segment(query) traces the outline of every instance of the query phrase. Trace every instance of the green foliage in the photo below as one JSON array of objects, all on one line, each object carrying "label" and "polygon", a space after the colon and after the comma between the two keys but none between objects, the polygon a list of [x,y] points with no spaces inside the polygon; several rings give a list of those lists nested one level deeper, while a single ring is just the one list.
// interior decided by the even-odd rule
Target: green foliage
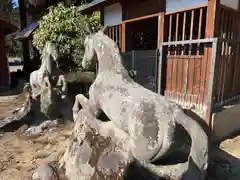
[{"label": "green foliage", "polygon": [[10,34],[11,35],[8,35],[5,37],[6,49],[7,52],[6,52],[8,56],[13,57],[21,56],[22,55],[21,46],[20,42],[14,39],[14,36]]},{"label": "green foliage", "polygon": [[[20,24],[19,12],[18,9],[12,9],[11,4],[12,3],[8,0],[1,0],[0,3],[0,18],[3,19],[8,22],[13,24],[14,25],[18,27]],[[13,35],[7,35],[5,38],[6,47],[7,55],[10,56],[21,56],[21,44],[17,41],[14,39]]]},{"label": "green foliage", "polygon": [[89,17],[82,15],[80,11],[80,7],[74,6],[69,7],[65,6],[60,2],[56,7],[53,6],[49,8],[49,12],[41,18],[39,28],[35,32],[33,38],[33,44],[41,53],[46,41],[51,41],[55,43],[59,46],[60,56],[60,60],[59,64],[67,65],[71,70],[74,66],[72,65],[74,64],[78,66],[76,67],[81,69],[81,61],[83,56],[84,50],[84,45],[83,45],[85,38],[89,33],[87,29],[89,23],[91,30],[95,31],[99,30],[100,26],[100,16],[99,12],[95,12],[94,14]]},{"label": "green foliage", "polygon": [[1,18],[7,21],[8,22],[9,22],[18,27],[20,26],[19,9],[12,9],[11,1],[9,0],[0,0],[0,18]]}]

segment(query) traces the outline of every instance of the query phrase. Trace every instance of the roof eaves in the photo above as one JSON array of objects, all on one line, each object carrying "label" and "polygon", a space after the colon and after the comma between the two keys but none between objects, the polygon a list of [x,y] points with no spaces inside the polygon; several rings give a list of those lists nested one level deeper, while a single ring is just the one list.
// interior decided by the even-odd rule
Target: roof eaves
[{"label": "roof eaves", "polygon": [[91,3],[84,5],[80,8],[81,11],[85,11],[86,10],[94,7],[103,3],[107,2],[109,0],[93,0]]},{"label": "roof eaves", "polygon": [[1,24],[2,24],[0,28],[3,28],[4,32],[5,35],[9,34],[13,32],[17,31],[18,28],[9,22],[8,22],[5,20],[1,18],[0,19]]},{"label": "roof eaves", "polygon": [[39,27],[39,23],[38,22],[34,22],[26,26],[23,30],[18,33],[17,34],[15,38],[15,39],[21,41],[19,40],[23,40],[29,38],[35,30]]}]

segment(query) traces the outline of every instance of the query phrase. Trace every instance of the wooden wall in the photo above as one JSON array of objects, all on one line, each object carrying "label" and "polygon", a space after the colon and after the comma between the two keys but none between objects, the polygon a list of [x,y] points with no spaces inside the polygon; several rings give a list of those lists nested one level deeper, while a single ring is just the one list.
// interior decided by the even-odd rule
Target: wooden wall
[{"label": "wooden wall", "polygon": [[107,35],[117,43],[120,49],[122,48],[122,26],[120,23],[119,25],[115,25],[110,27],[109,26],[106,32]]},{"label": "wooden wall", "polygon": [[219,41],[217,56],[218,61],[216,63],[216,79],[214,91],[215,99],[216,103],[224,104],[225,102],[235,98],[239,96],[240,90],[239,72],[240,70],[239,56],[240,42],[240,12],[236,10],[223,5],[219,5],[218,10],[218,19],[216,22],[216,29],[215,29],[217,36],[221,38]]},{"label": "wooden wall", "polygon": [[225,39],[230,39],[239,40],[240,38],[240,12],[230,8],[223,5],[219,5],[218,12],[218,17],[219,17],[217,22],[217,29],[214,31],[217,31],[218,36]]},{"label": "wooden wall", "polygon": [[[183,45],[180,44],[167,47],[167,52],[166,61],[167,65],[166,80],[166,85],[165,96],[171,99],[184,106],[190,106],[195,105],[202,109],[204,102],[204,93],[206,90],[207,83],[206,78],[206,70],[207,68],[206,59],[204,59],[204,44],[196,43],[191,43]],[[175,41],[179,41],[199,39],[205,39],[207,8],[206,4],[201,6],[197,7],[169,13],[166,13],[165,18],[165,26],[167,26],[165,30],[166,41],[170,42]]]},{"label": "wooden wall", "polygon": [[161,4],[165,1],[159,0],[146,0],[138,1],[130,0],[126,2],[124,2],[122,3],[123,13],[123,20],[126,20],[135,18],[148,15],[155,14],[161,12],[162,10],[163,5]]},{"label": "wooden wall", "polygon": [[166,13],[177,11],[184,9],[191,8],[198,6],[200,6],[208,3],[208,0],[166,0]]},{"label": "wooden wall", "polygon": [[196,39],[200,39],[205,38],[206,23],[207,9],[207,5],[204,5],[193,8],[169,13],[165,13],[165,26],[167,26],[165,30],[165,33],[167,37],[166,41],[179,41]]}]

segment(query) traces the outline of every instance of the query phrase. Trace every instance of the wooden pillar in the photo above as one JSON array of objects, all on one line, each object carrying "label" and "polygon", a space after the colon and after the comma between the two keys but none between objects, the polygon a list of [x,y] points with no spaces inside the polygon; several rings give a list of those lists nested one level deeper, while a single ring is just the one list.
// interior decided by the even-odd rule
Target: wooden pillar
[{"label": "wooden pillar", "polygon": [[[206,75],[205,79],[206,79],[205,83],[206,85],[201,94],[204,99],[204,118],[209,126],[211,126],[212,122],[212,107],[213,105],[212,98],[209,98],[210,94],[209,93],[209,88],[213,88],[214,85],[212,84],[208,84],[209,82],[210,77],[210,73],[212,58],[212,52],[213,52],[211,48],[205,48],[204,51],[204,60],[203,65],[207,72]],[[218,23],[219,17],[219,5],[220,1],[218,0],[209,0],[208,3],[207,11],[206,28],[206,33],[205,31],[206,38],[217,37],[219,37],[219,21]]]},{"label": "wooden pillar", "polygon": [[122,52],[126,52],[126,24],[124,21],[122,24],[122,29],[121,34],[122,32],[121,37],[121,50]]},{"label": "wooden pillar", "polygon": [[[31,63],[29,55],[29,44],[28,40],[23,40],[25,41],[22,41],[23,60],[23,70],[26,77],[28,79],[31,72]],[[26,9],[25,5],[25,1],[23,0],[19,0],[19,6],[20,16],[21,30],[23,30],[27,25]]]},{"label": "wooden pillar", "polygon": [[164,91],[163,84],[165,87],[165,81],[164,78],[166,77],[162,75],[165,74],[166,70],[165,64],[166,64],[165,52],[164,48],[160,48],[161,42],[164,41],[165,25],[165,14],[166,4],[166,0],[162,0],[161,2],[160,0],[160,13],[158,17],[158,31],[157,44],[157,48],[161,50],[160,51],[159,53],[161,53],[159,57],[160,58],[158,62],[158,67],[157,84],[157,92],[161,94],[163,94],[163,89]]},{"label": "wooden pillar", "polygon": [[208,0],[207,16],[206,23],[206,37],[218,37],[219,35],[219,22],[218,22],[220,17],[219,16],[219,8],[220,0]]},{"label": "wooden pillar", "polygon": [[5,44],[4,37],[4,26],[2,27],[1,25],[0,30],[0,91],[3,88],[8,88],[10,84],[10,80],[9,69],[8,60],[6,54]]},{"label": "wooden pillar", "polygon": [[160,13],[158,17],[158,38],[157,47],[160,48],[160,42],[163,41],[164,41],[164,33],[165,27],[164,22],[165,18],[166,4],[166,0],[161,0],[160,3]]},{"label": "wooden pillar", "polygon": [[104,25],[104,8],[101,8],[100,11],[100,22],[103,27]]},{"label": "wooden pillar", "polygon": [[165,26],[164,25],[165,13],[163,12],[162,11],[158,17],[158,38],[157,47],[160,48],[160,42],[163,41],[164,41],[164,31],[165,27],[164,29]]},{"label": "wooden pillar", "polygon": [[164,77],[161,75],[163,75],[165,71],[163,66],[164,62],[164,48],[160,47],[162,42],[164,41],[164,32],[165,28],[164,24],[165,14],[164,12],[161,12],[158,17],[158,31],[157,44],[157,48],[158,48],[160,52],[159,53],[160,57],[159,55],[158,67],[157,84],[157,92],[161,94],[163,94],[163,87],[164,81],[163,83]]}]

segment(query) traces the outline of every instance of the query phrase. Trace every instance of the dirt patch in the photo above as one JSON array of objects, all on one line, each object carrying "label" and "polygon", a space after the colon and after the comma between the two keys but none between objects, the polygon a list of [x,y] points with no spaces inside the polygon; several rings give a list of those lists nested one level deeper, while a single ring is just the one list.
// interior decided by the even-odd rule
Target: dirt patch
[{"label": "dirt patch", "polygon": [[12,110],[16,109],[16,108],[21,106],[23,104],[24,100],[25,99],[19,98],[19,95],[3,96],[2,97],[0,93],[0,120],[1,120],[8,116]]},{"label": "dirt patch", "polygon": [[66,139],[72,133],[67,126],[63,128],[58,128],[53,131],[55,132],[51,132],[45,131],[44,134],[40,137],[32,140],[28,140],[20,136],[16,133],[7,133],[1,134],[0,141],[1,146],[0,147],[0,180],[25,180],[31,179],[33,172],[37,167],[42,162],[44,158],[48,157],[54,153],[61,151],[64,147],[64,143]]},{"label": "dirt patch", "polygon": [[[43,159],[50,156],[64,148],[64,143],[67,138],[71,135],[70,126],[68,125],[44,131],[44,133],[40,137],[32,139],[28,139],[23,136],[23,132],[26,128],[24,126],[15,132],[10,132],[0,133],[0,180],[31,180],[33,172],[41,163]],[[1,93],[0,100],[0,121],[6,117],[15,109],[19,107],[23,104],[24,100],[25,99],[18,95],[4,96]]]}]

